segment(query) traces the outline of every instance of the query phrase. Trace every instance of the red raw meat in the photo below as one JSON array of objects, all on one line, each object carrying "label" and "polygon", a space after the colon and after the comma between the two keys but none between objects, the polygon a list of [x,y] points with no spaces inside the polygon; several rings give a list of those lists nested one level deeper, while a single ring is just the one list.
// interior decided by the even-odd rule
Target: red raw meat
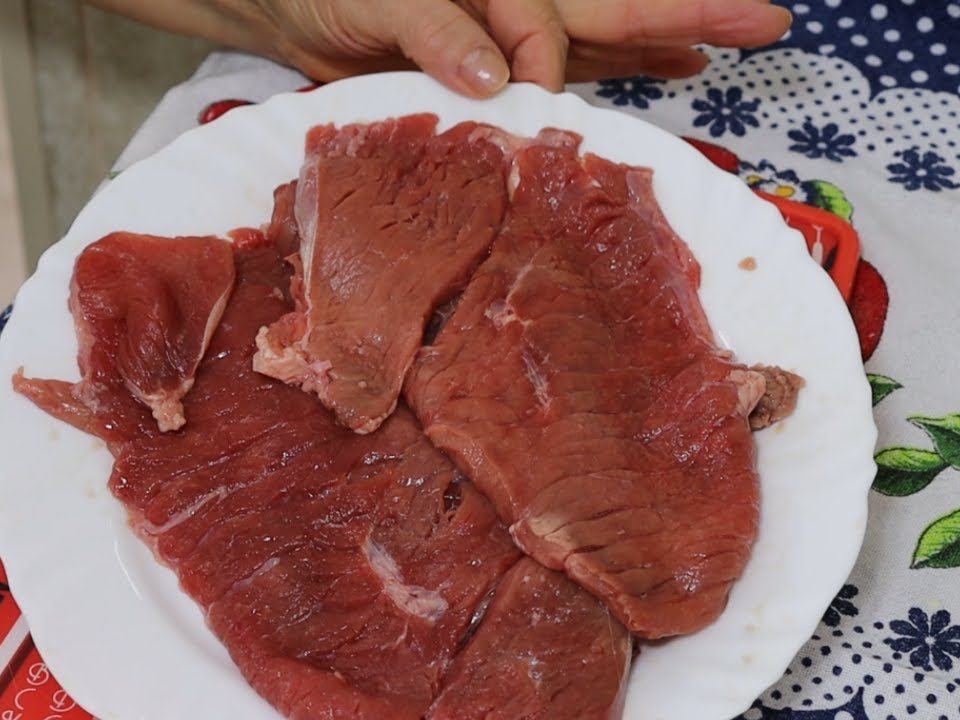
[{"label": "red raw meat", "polygon": [[83,407],[92,407],[114,379],[120,379],[137,399],[150,408],[161,432],[180,429],[185,423],[182,400],[193,385],[197,367],[222,314],[234,281],[234,263],[230,242],[214,237],[190,237],[170,238],[114,232],[86,248],[77,261],[71,286],[70,305],[77,327],[81,381],[72,387],[45,388],[60,394],[61,413],[85,413]]},{"label": "red raw meat", "polygon": [[615,720],[621,717],[626,677],[630,666],[632,643],[629,632],[606,612],[596,613],[596,599],[559,573],[547,569],[525,557],[503,577],[493,600],[472,640],[452,665],[443,690],[427,717],[431,720]]},{"label": "red raw meat", "polygon": [[297,284],[304,288],[302,307],[259,334],[255,369],[316,394],[343,425],[361,433],[373,431],[393,411],[406,373],[434,307],[459,292],[486,253],[500,225],[506,205],[505,160],[499,145],[488,138],[494,130],[467,123],[435,136],[436,116],[419,115],[362,126],[316,127],[308,136],[307,156],[296,190],[296,213],[301,239]]},{"label": "red raw meat", "polygon": [[271,221],[266,231],[267,238],[277,249],[281,256],[286,257],[299,253],[300,239],[295,214],[295,206],[297,181],[292,181],[276,188],[274,192],[274,206]]},{"label": "red raw meat", "polygon": [[503,230],[434,343],[422,350],[408,378],[406,396],[430,438],[451,456],[492,501],[521,549],[549,568],[561,570],[602,599],[632,631],[647,639],[691,632],[710,624],[724,608],[728,592],[749,558],[758,523],[758,480],[755,469],[755,448],[746,417],[764,391],[763,377],[736,363],[716,347],[697,295],[698,266],[687,248],[669,228],[654,199],[649,171],[619,166],[592,156],[581,161],[574,146],[531,145],[518,152],[519,183]]},{"label": "red raw meat", "polygon": [[[314,397],[252,371],[256,330],[290,311],[292,301],[283,293],[290,276],[275,245],[248,233],[236,244],[237,284],[185,405],[191,422],[177,434],[140,431],[150,419],[143,407],[133,404],[142,417],[123,424],[124,442],[112,444],[118,455],[109,486],[128,511],[133,528],[178,575],[182,588],[204,608],[208,621],[252,686],[283,713],[299,720],[341,719],[419,720],[441,691],[444,675],[499,579],[519,555],[490,505],[427,440],[403,406],[375,433],[360,436],[339,426]],[[588,703],[616,705],[623,679],[618,644],[582,652],[599,663],[571,681]],[[556,630],[547,623],[513,642],[513,651],[534,658],[549,679],[561,676],[578,647],[549,652]],[[610,619],[599,602],[587,603],[565,579],[540,609],[544,617],[575,616],[590,629]],[[113,437],[100,421],[68,416],[45,405],[42,391],[30,394],[43,407],[87,430]],[[103,407],[117,405],[112,395],[129,394],[120,382],[103,384]],[[496,618],[521,611],[495,593]],[[542,717],[554,717],[553,699],[541,693]],[[460,680],[458,692],[479,695],[469,680]],[[48,381],[21,381],[35,390]],[[614,637],[626,632],[611,620]],[[481,623],[478,639],[493,632]]]}]

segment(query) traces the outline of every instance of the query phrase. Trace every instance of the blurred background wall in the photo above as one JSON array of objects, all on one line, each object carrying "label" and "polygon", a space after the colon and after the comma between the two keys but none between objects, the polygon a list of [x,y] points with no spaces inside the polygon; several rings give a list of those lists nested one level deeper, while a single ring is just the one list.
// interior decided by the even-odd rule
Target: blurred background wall
[{"label": "blurred background wall", "polygon": [[188,78],[213,47],[202,41],[158,32],[86,6],[78,0],[0,0],[0,215],[0,305],[7,304],[26,273],[31,272],[40,253],[64,233],[142,121],[170,87]]}]

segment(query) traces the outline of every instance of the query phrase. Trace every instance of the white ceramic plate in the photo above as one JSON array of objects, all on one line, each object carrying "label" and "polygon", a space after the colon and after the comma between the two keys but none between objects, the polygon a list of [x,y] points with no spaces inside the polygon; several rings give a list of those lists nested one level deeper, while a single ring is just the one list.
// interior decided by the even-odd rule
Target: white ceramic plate
[{"label": "white ceramic plate", "polygon": [[[0,346],[0,555],[40,651],[69,694],[103,720],[192,718],[271,719],[277,716],[247,685],[204,623],[199,609],[179,591],[173,573],[159,566],[127,528],[122,509],[105,488],[112,460],[101,442],[54,420],[12,392],[7,379],[22,365],[30,376],[77,379],[76,342],[66,300],[73,261],[84,247],[114,229],[167,235],[221,233],[238,226],[263,224],[270,216],[273,188],[298,174],[305,131],[315,123],[369,121],[420,111],[437,112],[444,127],[465,120],[485,121],[522,135],[532,135],[547,125],[582,133],[585,150],[619,161],[655,168],[655,191],[669,221],[703,264],[702,299],[717,335],[744,362],[777,364],[801,373],[808,381],[795,414],[780,426],[757,435],[762,492],[761,530],[754,554],[722,617],[704,632],[645,648],[632,673],[625,716],[634,720],[725,720],[744,710],[780,674],[809,635],[854,563],[864,533],[876,430],[852,321],[830,279],[808,256],[801,236],[783,223],[777,211],[679,139],[640,120],[590,106],[572,94],[553,96],[533,86],[512,86],[494,100],[479,103],[456,96],[420,74],[403,73],[364,77],[332,84],[311,93],[281,95],[262,105],[237,109],[212,124],[186,133],[164,150],[124,172],[89,203],[64,239],[43,256],[37,274],[24,285]],[[757,260],[754,272],[737,267],[747,255]]]}]

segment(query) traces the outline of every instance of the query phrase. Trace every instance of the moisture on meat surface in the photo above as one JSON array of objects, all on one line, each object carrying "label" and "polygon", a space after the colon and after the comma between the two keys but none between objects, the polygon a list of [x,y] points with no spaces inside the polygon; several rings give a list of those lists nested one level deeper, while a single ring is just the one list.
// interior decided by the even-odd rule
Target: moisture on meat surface
[{"label": "moisture on meat surface", "polygon": [[[161,432],[177,430],[185,424],[182,399],[192,387],[198,365],[221,316],[234,282],[234,264],[230,242],[214,237],[191,237],[169,238],[128,233],[112,233],[86,248],[76,262],[69,302],[76,324],[79,343],[79,363],[82,379],[64,394],[64,403],[83,405],[95,402],[114,365],[121,380],[138,400],[150,408]],[[94,340],[109,337],[110,344]]]},{"label": "moisture on meat surface", "polygon": [[[44,409],[108,440],[117,458],[109,486],[128,511],[132,527],[177,574],[183,589],[204,609],[209,624],[253,687],[282,713],[296,719],[421,719],[439,694],[447,671],[501,576],[517,561],[518,553],[490,505],[427,440],[409,412],[401,406],[377,432],[362,436],[340,427],[315,398],[251,370],[257,330],[290,311],[289,274],[275,245],[251,232],[237,241],[237,284],[185,403],[190,422],[179,434],[159,434],[141,405],[112,397],[130,395],[120,381],[105,385],[98,405],[64,409],[42,386],[56,381],[20,380],[21,389]],[[608,614],[599,602],[585,605],[568,583],[542,612],[564,612],[563,598],[571,598],[570,612],[592,627]],[[595,668],[580,684],[586,696],[613,704],[621,692],[621,678]],[[531,632],[515,651],[537,658],[549,673],[557,673],[556,663],[569,657],[547,652],[548,639]],[[542,698],[544,717],[553,717],[550,698]],[[616,659],[600,658],[603,668],[616,668]],[[109,332],[93,340],[110,344]]]},{"label": "moisture on meat surface", "polygon": [[458,655],[446,679],[444,688],[427,717],[431,720],[611,720],[621,718],[626,676],[631,662],[632,640],[626,629],[606,612],[596,613],[596,599],[558,572],[548,570],[529,558],[522,559],[503,577],[478,629],[463,652]]},{"label": "moisture on meat surface", "polygon": [[755,470],[755,447],[746,418],[765,388],[763,377],[734,362],[716,347],[697,295],[698,267],[686,246],[669,228],[654,199],[649,171],[619,166],[595,157],[579,158],[575,147],[533,145],[516,153],[519,180],[503,230],[433,344],[422,349],[408,379],[405,394],[430,438],[449,454],[491,500],[521,549],[549,568],[561,570],[604,601],[632,631],[647,639],[691,632],[710,624],[723,610],[730,587],[740,575],[749,556],[758,522],[758,480]]},{"label": "moisture on meat surface", "polygon": [[434,307],[457,294],[486,253],[500,225],[506,205],[504,154],[490,136],[493,130],[468,122],[436,136],[436,116],[418,115],[361,126],[321,126],[309,132],[306,159],[296,187],[295,213],[300,235],[297,284],[302,286],[303,301],[297,311],[259,333],[255,369],[316,394],[343,425],[361,433],[375,430],[396,405],[404,377],[420,343]]}]

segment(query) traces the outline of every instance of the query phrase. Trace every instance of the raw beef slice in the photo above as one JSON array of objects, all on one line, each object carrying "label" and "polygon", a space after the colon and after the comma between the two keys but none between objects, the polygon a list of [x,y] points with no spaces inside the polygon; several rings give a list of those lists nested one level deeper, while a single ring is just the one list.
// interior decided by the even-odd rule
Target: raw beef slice
[{"label": "raw beef slice", "polygon": [[293,256],[299,252],[300,238],[295,216],[295,208],[297,181],[294,180],[276,188],[274,192],[274,207],[270,223],[266,230],[267,238],[276,248],[283,257]]},{"label": "raw beef slice", "polygon": [[[337,719],[416,720],[424,716],[444,685],[446,671],[470,630],[480,622],[475,639],[487,638],[514,613],[529,612],[494,594],[496,626],[481,620],[484,601],[519,554],[489,504],[426,439],[408,411],[402,407],[375,433],[361,436],[339,427],[313,397],[251,370],[256,330],[289,312],[288,275],[275,245],[250,232],[237,240],[237,285],[185,403],[190,422],[179,434],[157,434],[143,408],[112,396],[130,396],[119,379],[98,386],[100,403],[66,414],[43,388],[56,381],[18,379],[18,388],[55,415],[109,439],[117,457],[109,486],[128,511],[133,528],[178,575],[182,588],[204,609],[208,622],[253,687],[285,715],[302,720]],[[571,682],[563,702],[582,694],[584,707],[617,707],[626,656],[619,640],[625,632],[598,602],[585,603],[568,580],[554,574],[553,589],[543,593],[542,617],[567,618],[568,643],[575,643],[609,621],[611,642],[581,649],[591,663],[585,670],[574,644],[559,652],[549,648],[561,634],[553,623],[513,640],[512,651],[542,668],[546,679],[564,676]],[[491,689],[459,675],[451,691],[481,697]],[[117,326],[97,326],[93,351],[116,342]],[[553,699],[542,692],[534,699],[543,717],[554,717]],[[99,414],[118,406],[127,412],[113,422]],[[508,574],[503,582],[509,597],[515,583]]]},{"label": "raw beef slice", "polygon": [[620,718],[633,645],[626,628],[605,613],[596,613],[596,599],[558,573],[544,568],[530,558],[523,558],[504,577],[476,635],[455,660],[444,689],[429,714],[431,720],[605,720]]},{"label": "raw beef slice", "polygon": [[362,433],[375,430],[394,409],[405,376],[434,307],[459,292],[486,253],[502,221],[506,202],[504,155],[497,144],[489,139],[490,130],[468,122],[436,136],[436,116],[419,115],[362,126],[317,127],[308,135],[307,158],[297,183],[295,212],[301,239],[295,284],[302,287],[303,301],[296,311],[259,333],[255,369],[316,394],[344,426]]},{"label": "raw beef slice", "polygon": [[575,147],[534,145],[517,153],[519,181],[504,228],[433,345],[423,348],[409,376],[405,394],[429,437],[452,457],[494,504],[520,548],[547,567],[563,571],[606,603],[629,629],[643,637],[654,638],[695,631],[716,619],[749,556],[758,523],[758,480],[755,470],[755,449],[746,418],[764,389],[763,377],[735,363],[715,346],[697,295],[698,266],[687,248],[668,226],[655,201],[649,171],[619,166],[592,156],[581,161]]},{"label": "raw beef slice", "polygon": [[185,423],[182,400],[193,385],[196,370],[224,309],[234,281],[234,264],[230,242],[214,237],[188,237],[170,238],[114,232],[86,248],[77,260],[71,286],[70,305],[77,327],[81,381],[68,390],[61,386],[62,403],[70,405],[95,403],[103,385],[118,376],[138,400],[150,408],[161,432],[180,429]]}]

